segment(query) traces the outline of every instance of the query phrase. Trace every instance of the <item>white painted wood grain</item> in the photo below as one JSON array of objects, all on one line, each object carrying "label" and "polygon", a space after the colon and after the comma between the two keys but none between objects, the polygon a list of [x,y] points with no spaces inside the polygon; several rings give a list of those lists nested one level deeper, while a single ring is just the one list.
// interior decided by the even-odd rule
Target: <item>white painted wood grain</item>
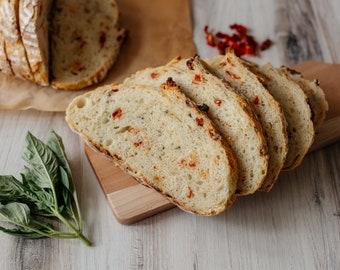
[{"label": "white painted wood grain", "polygon": [[[84,219],[85,232],[93,242],[93,247],[86,247],[76,240],[27,240],[19,239],[0,233],[0,269],[6,270],[19,269],[59,269],[63,270],[80,269],[195,269],[199,270],[212,269],[276,269],[280,270],[293,269],[340,269],[340,142],[307,156],[300,167],[291,172],[283,173],[274,189],[269,193],[260,193],[240,199],[226,212],[218,216],[208,218],[191,215],[177,209],[173,209],[138,223],[127,226],[121,225],[116,221],[105,197],[85,156],[81,140],[71,132],[65,123],[63,113],[51,113],[31,111],[17,112],[0,110],[0,173],[18,175],[23,165],[21,157],[26,130],[45,140],[51,128],[55,129],[63,138],[74,174]],[[236,22],[248,25],[257,39],[273,38],[277,43],[255,60],[260,63],[270,61],[277,65],[291,61],[287,56],[286,47],[282,39],[290,30],[304,33],[302,28],[313,29],[314,33],[308,32],[305,37],[298,38],[302,48],[301,55],[296,55],[291,59],[306,59],[306,55],[319,57],[325,61],[339,62],[340,21],[337,15],[340,5],[338,0],[301,0],[297,1],[267,0],[217,0],[213,1],[199,0],[191,0],[194,40],[199,54],[203,57],[213,56],[215,52],[205,44],[203,27],[207,24],[217,30],[222,30],[230,24]],[[316,41],[321,53],[306,54],[306,46]],[[307,25],[299,15],[306,11],[311,12],[311,25]],[[278,14],[284,14],[289,17],[288,21],[278,21]]]}]

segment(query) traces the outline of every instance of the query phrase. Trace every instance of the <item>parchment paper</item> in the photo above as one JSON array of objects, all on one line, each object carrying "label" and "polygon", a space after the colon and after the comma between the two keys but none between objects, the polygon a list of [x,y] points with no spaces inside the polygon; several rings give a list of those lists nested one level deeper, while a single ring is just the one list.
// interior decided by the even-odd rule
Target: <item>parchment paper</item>
[{"label": "parchment paper", "polygon": [[[109,72],[107,77],[100,85],[111,83],[121,82],[136,71],[147,67],[163,65],[178,55],[185,57],[193,56],[195,52],[195,48],[193,43],[189,2],[182,0],[116,0],[121,12],[121,16],[120,25],[128,30],[128,37],[124,42],[116,62]],[[72,91],[66,90],[56,90],[50,87],[42,87],[30,82],[5,75],[0,73],[0,109],[22,110],[29,109],[34,109],[44,111],[64,111],[74,97],[95,88],[99,85],[83,90]]]}]

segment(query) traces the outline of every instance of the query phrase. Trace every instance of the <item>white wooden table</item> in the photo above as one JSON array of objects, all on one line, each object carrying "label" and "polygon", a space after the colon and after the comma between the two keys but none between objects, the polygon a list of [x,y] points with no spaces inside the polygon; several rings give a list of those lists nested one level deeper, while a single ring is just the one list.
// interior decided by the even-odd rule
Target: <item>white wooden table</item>
[{"label": "white wooden table", "polygon": [[[206,218],[192,215],[175,208],[135,224],[126,226],[116,221],[83,150],[83,143],[78,136],[72,133],[64,121],[64,114],[33,111],[0,111],[0,173],[18,175],[24,164],[21,158],[25,134],[29,130],[44,141],[52,128],[62,136],[74,174],[84,220],[84,232],[93,242],[93,247],[87,247],[77,240],[53,240],[49,239],[31,240],[16,238],[0,232],[0,270],[21,269],[203,269],[333,269],[340,269],[340,142],[307,156],[301,165],[296,170],[282,174],[271,193],[258,193],[238,201],[226,212],[218,216]],[[340,1],[336,0],[227,0],[191,0],[194,41],[199,55],[205,57],[215,55],[216,51],[206,45],[203,27],[207,25],[214,30],[227,31],[227,27],[234,22],[243,24],[250,27],[257,40],[272,39],[275,43],[270,49],[262,53],[260,58],[253,59],[259,63],[270,61],[275,65],[287,64],[291,65],[310,59],[340,63]]]}]

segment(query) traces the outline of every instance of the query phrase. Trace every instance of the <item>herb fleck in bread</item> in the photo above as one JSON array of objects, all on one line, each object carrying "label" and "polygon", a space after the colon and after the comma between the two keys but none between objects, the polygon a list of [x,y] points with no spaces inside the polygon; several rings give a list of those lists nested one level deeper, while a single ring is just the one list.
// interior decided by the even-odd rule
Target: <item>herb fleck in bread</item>
[{"label": "herb fleck in bread", "polygon": [[54,14],[52,19],[51,56],[51,83],[53,87],[67,89],[79,89],[99,82],[105,77],[108,71],[115,61],[125,34],[125,30],[118,27],[119,12],[118,7],[114,0],[108,0],[104,1],[96,0],[57,0],[53,8]]},{"label": "herb fleck in bread", "polygon": [[248,104],[238,95],[225,86],[222,81],[207,71],[202,65],[198,57],[193,58],[185,59],[176,58],[167,65],[155,68],[150,68],[142,70],[133,75],[124,82],[127,83],[150,85],[155,87],[170,77],[177,83],[183,93],[197,104],[201,110],[206,111],[208,115],[215,124],[234,152],[238,165],[239,171],[236,194],[243,195],[254,193],[260,187],[267,172],[267,150],[266,143],[257,120]]},{"label": "herb fleck in bread", "polygon": [[34,82],[41,85],[49,85],[49,19],[49,14],[52,0],[19,0],[19,22],[22,41],[25,48],[29,65],[34,78]]},{"label": "herb fleck in bread", "polygon": [[204,60],[213,73],[223,79],[238,93],[245,97],[251,105],[261,124],[265,137],[267,141],[269,161],[268,162],[268,171],[260,190],[265,191],[270,191],[275,183],[284,164],[287,155],[288,147],[286,128],[286,122],[280,105],[262,84],[257,77],[244,66],[242,60],[235,55],[233,51],[227,51],[225,55],[220,55]]},{"label": "herb fleck in bread", "polygon": [[206,114],[198,110],[192,101],[182,94],[177,86],[173,81],[170,80],[158,87],[130,85],[107,85],[75,98],[66,110],[66,120],[70,127],[80,134],[88,143],[107,155],[119,166],[131,174],[142,183],[147,185],[167,196],[177,205],[187,211],[203,215],[214,215],[223,211],[232,204],[235,199],[235,193],[237,177],[237,165],[232,152]]},{"label": "herb fleck in bread", "polygon": [[287,170],[291,170],[298,166],[309,149],[314,139],[314,126],[312,120],[311,110],[307,101],[307,97],[299,85],[292,80],[285,74],[280,72],[269,63],[268,63],[260,67],[252,64],[251,70],[260,76],[270,92],[282,107],[287,121],[288,143],[288,151],[285,163],[283,169]]}]

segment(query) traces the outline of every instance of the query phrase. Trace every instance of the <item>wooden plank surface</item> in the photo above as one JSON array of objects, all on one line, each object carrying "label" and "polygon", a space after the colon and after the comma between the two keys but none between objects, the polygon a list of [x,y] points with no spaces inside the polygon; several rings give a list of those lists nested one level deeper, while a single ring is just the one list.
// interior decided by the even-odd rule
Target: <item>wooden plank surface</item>
[{"label": "wooden plank surface", "polygon": [[[122,171],[101,154],[85,145],[85,151],[89,160],[90,161],[100,183],[116,218],[121,224],[130,224],[141,220],[169,209],[173,207],[166,197],[147,187],[141,185],[129,175]],[[316,134],[315,140],[310,151],[318,150],[340,140],[340,102],[340,91],[337,91],[340,80],[340,64],[329,64],[320,62],[310,61],[299,64],[295,68],[303,74],[303,76],[311,80],[317,79],[320,80],[320,86],[324,89],[329,105],[329,109],[325,123]]]}]

